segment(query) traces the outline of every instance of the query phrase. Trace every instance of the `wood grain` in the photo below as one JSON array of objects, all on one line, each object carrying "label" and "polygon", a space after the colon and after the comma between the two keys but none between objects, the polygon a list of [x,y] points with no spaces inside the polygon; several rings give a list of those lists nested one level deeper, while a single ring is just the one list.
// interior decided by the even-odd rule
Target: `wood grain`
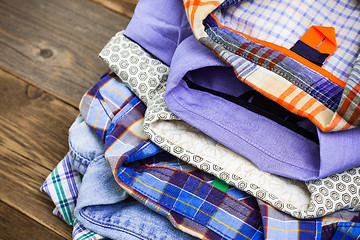
[{"label": "wood grain", "polygon": [[92,0],[95,2],[100,4],[105,7],[109,8],[109,9],[114,11],[127,17],[131,18],[132,16],[137,3],[138,3],[138,0]]},{"label": "wood grain", "polygon": [[[0,239],[23,240],[26,235],[26,239],[44,239],[59,240],[63,240],[67,239],[51,231],[47,228],[38,223],[32,219],[11,207],[4,203],[5,202],[0,201],[0,230],[1,228],[0,235]],[[16,229],[14,232],[14,227]]]},{"label": "wood grain", "polygon": [[0,57],[0,68],[15,75],[39,88],[48,92],[58,97],[64,101],[74,106],[78,105],[80,97],[84,94],[84,91],[94,84],[107,68],[106,64],[97,56],[101,49],[116,32],[125,28],[128,23],[129,19],[88,0],[0,0]]},{"label": "wood grain", "polygon": [[0,239],[71,239],[72,228],[59,218],[52,214],[54,206],[50,198],[38,190],[46,177],[68,151],[67,137],[69,128],[78,113],[77,105],[85,91],[94,84],[107,68],[106,64],[97,57],[98,53],[115,33],[125,28],[129,21],[128,17],[132,15],[137,0],[92,0],[0,0],[0,150]]},{"label": "wood grain", "polygon": [[[39,191],[41,185],[49,173],[57,164],[66,153],[68,149],[67,141],[68,129],[78,114],[78,110],[36,87],[25,82],[5,72],[0,70],[0,173],[0,200],[59,235],[67,239],[71,239],[71,227],[66,225],[61,219],[51,214],[54,206],[49,197]],[[35,239],[52,239],[47,236]]]}]

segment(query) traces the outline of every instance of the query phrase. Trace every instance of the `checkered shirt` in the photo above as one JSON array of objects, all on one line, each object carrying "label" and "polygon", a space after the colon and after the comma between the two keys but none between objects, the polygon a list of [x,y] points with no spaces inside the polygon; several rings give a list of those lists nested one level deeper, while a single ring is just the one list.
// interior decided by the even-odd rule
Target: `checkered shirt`
[{"label": "checkered shirt", "polygon": [[59,163],[46,179],[40,189],[43,193],[44,192],[51,198],[55,205],[55,208],[52,214],[56,215],[65,221],[68,225],[73,226],[73,240],[94,240],[107,239],[94,232],[87,229],[78,222],[74,215],[74,208],[75,208],[78,195],[78,190],[81,184],[81,177],[80,173],[71,166],[69,158],[69,154],[67,154]]},{"label": "checkered shirt", "polygon": [[[309,119],[323,131],[339,131],[360,126],[360,81],[359,74],[360,64],[359,57],[360,44],[359,40],[360,26],[360,1],[325,1],[311,0],[298,2],[289,0],[273,2],[266,1],[252,2],[237,0],[184,0],[185,9],[194,33],[198,40],[214,51],[219,57],[232,66],[238,78],[266,96],[294,113]],[[312,25],[335,27],[337,50],[332,54],[321,68],[288,50]]]}]

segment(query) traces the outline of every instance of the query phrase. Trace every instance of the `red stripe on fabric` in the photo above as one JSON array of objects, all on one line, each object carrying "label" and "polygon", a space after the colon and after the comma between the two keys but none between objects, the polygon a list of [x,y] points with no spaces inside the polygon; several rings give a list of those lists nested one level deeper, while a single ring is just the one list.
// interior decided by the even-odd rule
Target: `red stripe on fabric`
[{"label": "red stripe on fabric", "polygon": [[[341,108],[339,112],[339,115],[343,117],[346,113],[351,105],[351,104],[355,97],[359,94],[360,88],[360,81],[351,91],[346,98],[343,103]],[[358,105],[354,111],[354,112],[350,118],[347,122],[348,122],[351,124],[355,122],[357,120],[358,116],[356,116],[360,110]],[[355,112],[355,116],[353,118],[353,116]],[[349,120],[352,119],[352,122]]]},{"label": "red stripe on fabric", "polygon": [[264,54],[262,54],[258,62],[258,64],[263,65],[266,59],[273,54],[274,50],[269,48]]},{"label": "red stripe on fabric", "polygon": [[200,0],[194,0],[192,1],[188,1],[184,4],[186,11],[187,9],[188,16],[189,18],[189,9],[191,5],[192,7],[192,8],[190,16],[190,22],[192,27],[194,26],[194,22],[195,14],[199,6],[213,5],[213,6],[217,7],[221,4],[219,2],[215,1],[211,1],[203,2]]},{"label": "red stripe on fabric", "polygon": [[344,124],[346,125],[340,130],[345,130],[351,127],[352,125],[348,123]]},{"label": "red stripe on fabric", "polygon": [[329,131],[331,131],[338,125],[342,118],[338,113],[334,113],[336,114],[334,118],[330,124],[326,129]]},{"label": "red stripe on fabric", "polygon": [[[217,1],[208,1],[206,2],[200,2],[196,5],[199,6],[212,5],[216,7],[220,5],[221,3]],[[191,6],[193,6],[193,1],[191,0],[187,1],[184,4],[185,9],[187,9]]]},{"label": "red stripe on fabric", "polygon": [[194,0],[192,6],[191,19],[191,23],[193,27],[194,23],[195,13],[200,3],[200,0]]},{"label": "red stripe on fabric", "polygon": [[258,46],[252,49],[248,55],[247,54],[247,58],[249,61],[253,61],[253,59],[258,51],[266,46],[261,45],[259,46]]},{"label": "red stripe on fabric", "polygon": [[349,120],[347,122],[352,125],[359,119],[360,113],[360,104],[358,104],[355,109]]},{"label": "red stripe on fabric", "polygon": [[282,61],[286,56],[282,54],[279,54],[275,59],[271,60],[268,66],[267,65],[267,69],[272,71],[275,65]]},{"label": "red stripe on fabric", "polygon": [[339,115],[343,117],[346,113],[348,109],[351,104],[352,101],[347,97],[349,96],[347,96],[344,101],[339,112],[338,113]]},{"label": "red stripe on fabric", "polygon": [[244,51],[245,51],[247,47],[251,45],[251,42],[247,42],[245,43],[240,45],[240,47],[236,50],[235,54],[240,55],[242,55]]},{"label": "red stripe on fabric", "polygon": [[[192,1],[190,0],[189,0],[185,2],[184,5],[186,13],[188,18],[190,17],[190,14],[189,9]],[[191,27],[192,25],[192,23],[190,22]],[[191,20],[189,19],[188,19],[189,21]]]}]

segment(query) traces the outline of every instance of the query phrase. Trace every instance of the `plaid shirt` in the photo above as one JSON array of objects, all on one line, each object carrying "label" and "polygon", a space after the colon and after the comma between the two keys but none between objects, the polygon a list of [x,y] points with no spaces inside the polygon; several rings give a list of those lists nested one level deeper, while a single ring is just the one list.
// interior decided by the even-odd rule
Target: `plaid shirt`
[{"label": "plaid shirt", "polygon": [[81,184],[81,174],[73,168],[70,163],[69,156],[68,153],[60,162],[50,174],[46,179],[40,189],[43,193],[44,192],[51,198],[55,205],[55,208],[52,214],[56,215],[65,221],[68,225],[73,226],[73,240],[93,240],[108,239],[103,237],[98,234],[91,231],[82,226],[77,220],[74,215],[74,211],[76,204],[78,195],[78,191]]},{"label": "plaid shirt", "polygon": [[114,172],[117,182],[131,195],[139,201],[160,214],[167,216],[174,226],[194,236],[205,239],[259,239],[268,238],[291,239],[295,238],[304,239],[329,239],[334,235],[342,233],[350,239],[355,239],[359,234],[359,214],[346,211],[340,211],[326,217],[309,220],[298,220],[278,211],[253,197],[235,188],[229,188],[226,193],[211,185],[215,178],[189,165],[162,151],[143,134],[141,123],[145,109],[143,104],[128,88],[121,84],[114,73],[109,72],[103,76],[99,82],[84,95],[80,108],[82,115],[89,126],[93,128],[98,135],[104,142],[106,147],[105,156]]},{"label": "plaid shirt", "polygon": [[[278,1],[275,5],[267,2],[250,2],[238,0],[201,0],[197,1],[189,0],[184,0],[184,5],[190,24],[197,39],[211,49],[222,59],[233,67],[238,78],[268,97],[294,113],[309,119],[323,131],[338,131],[358,127],[360,123],[360,80],[359,36],[360,24],[359,17],[360,11],[358,1],[349,2],[337,1],[307,1],[295,2],[290,0]],[[336,31],[337,50],[322,67],[315,64],[296,54],[288,49],[312,24],[316,25],[335,27]]]}]

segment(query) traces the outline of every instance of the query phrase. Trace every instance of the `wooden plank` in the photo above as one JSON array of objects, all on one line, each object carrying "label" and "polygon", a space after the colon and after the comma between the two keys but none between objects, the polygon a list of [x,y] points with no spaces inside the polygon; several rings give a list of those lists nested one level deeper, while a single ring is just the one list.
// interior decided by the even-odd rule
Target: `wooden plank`
[{"label": "wooden plank", "polygon": [[[66,225],[61,219],[51,214],[54,206],[46,194],[40,192],[39,188],[52,169],[56,166],[59,161],[68,151],[68,145],[67,141],[68,129],[78,114],[78,110],[43,91],[1,70],[0,71],[0,182],[0,200],[27,216],[33,219],[66,239],[71,239],[71,227]],[[52,239],[45,236],[41,239]],[[15,232],[17,228],[13,226]]]},{"label": "wooden plank", "polygon": [[0,239],[23,240],[25,236],[27,240],[28,239],[43,239],[62,240],[67,239],[55,233],[18,211],[1,201],[0,202],[0,230],[1,228],[0,235]]},{"label": "wooden plank", "polygon": [[127,17],[131,18],[132,16],[137,3],[138,3],[138,0],[92,0],[110,9]]},{"label": "wooden plank", "polygon": [[125,28],[130,20],[91,1],[83,0],[0,0],[0,57],[0,68],[1,68],[54,95],[74,106],[78,105],[80,98],[89,87],[93,85],[107,68],[106,64],[97,56],[103,47],[116,32]]}]

